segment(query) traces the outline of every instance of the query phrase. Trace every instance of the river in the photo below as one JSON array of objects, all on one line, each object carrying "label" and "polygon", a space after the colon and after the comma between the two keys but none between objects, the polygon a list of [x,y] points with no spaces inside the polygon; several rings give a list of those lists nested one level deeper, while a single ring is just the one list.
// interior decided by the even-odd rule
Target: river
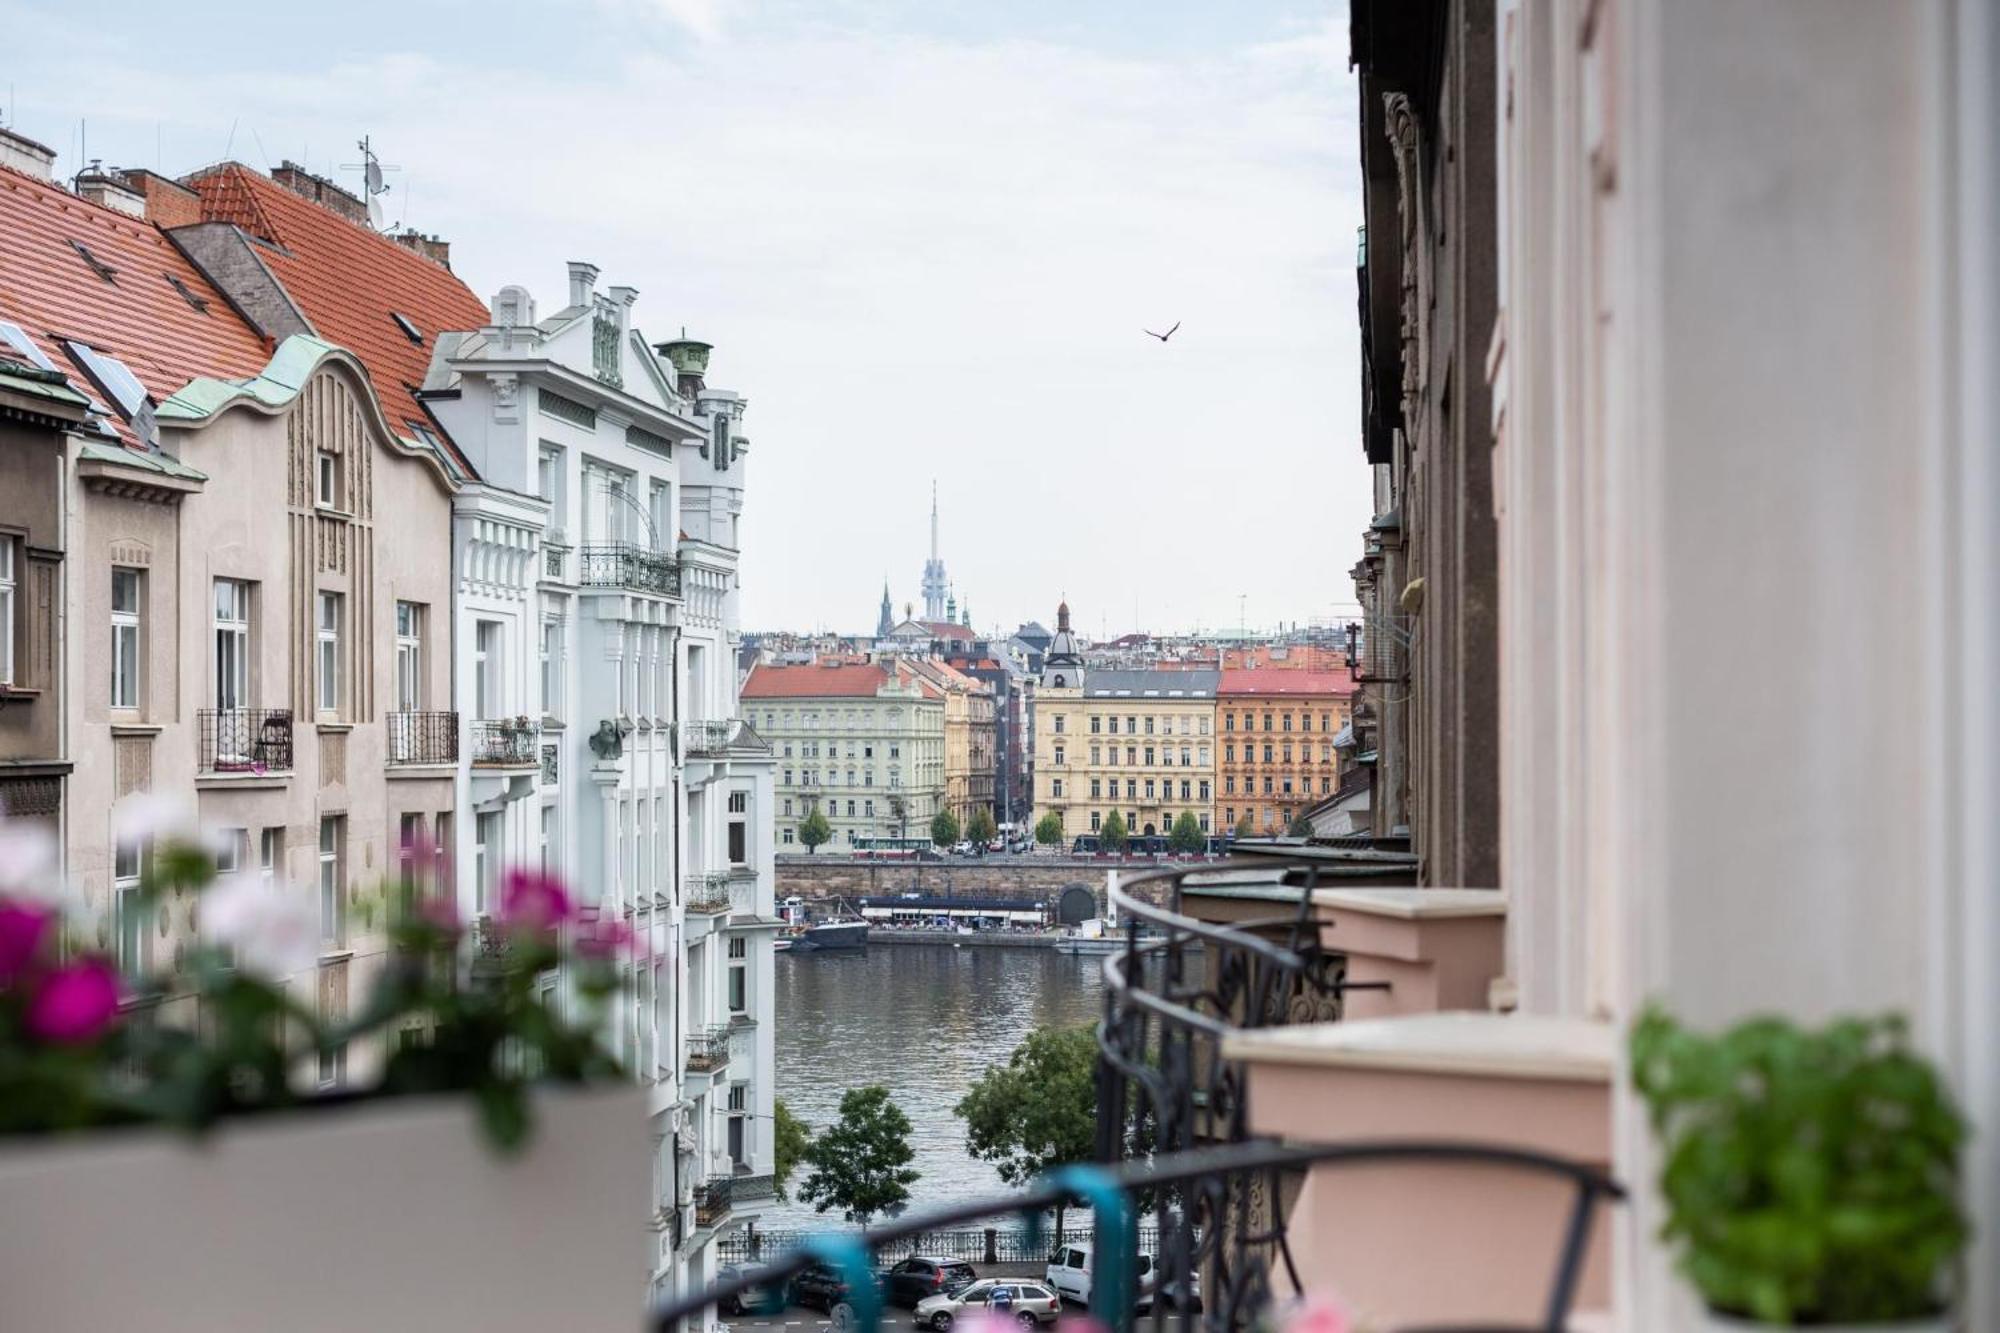
[{"label": "river", "polygon": [[[912,1188],[912,1207],[925,1207],[1007,1191],[991,1165],[965,1153],[963,1124],[951,1109],[986,1068],[1003,1061],[1036,1025],[1090,1025],[1101,1016],[1103,958],[1064,955],[1050,949],[879,945],[854,953],[782,953],[776,958],[776,1093],[817,1131],[836,1118],[842,1092],[873,1082],[887,1085],[912,1125],[913,1165],[923,1176]],[[839,1225],[838,1213],[819,1214],[794,1200],[769,1206],[760,1225],[769,1228]],[[801,1165],[792,1182],[793,1194],[808,1169]]]}]

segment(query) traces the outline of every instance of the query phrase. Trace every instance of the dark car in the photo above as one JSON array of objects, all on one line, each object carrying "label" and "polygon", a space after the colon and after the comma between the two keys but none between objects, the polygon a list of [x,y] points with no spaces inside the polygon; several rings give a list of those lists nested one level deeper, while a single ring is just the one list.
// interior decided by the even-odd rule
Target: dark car
[{"label": "dark car", "polygon": [[978,1280],[972,1265],[964,1262],[924,1256],[913,1256],[893,1265],[884,1276],[884,1298],[888,1303],[914,1309],[919,1301],[934,1295],[949,1292]]},{"label": "dark car", "polygon": [[833,1266],[816,1261],[791,1278],[790,1303],[831,1314],[836,1306],[849,1300],[849,1284]]}]

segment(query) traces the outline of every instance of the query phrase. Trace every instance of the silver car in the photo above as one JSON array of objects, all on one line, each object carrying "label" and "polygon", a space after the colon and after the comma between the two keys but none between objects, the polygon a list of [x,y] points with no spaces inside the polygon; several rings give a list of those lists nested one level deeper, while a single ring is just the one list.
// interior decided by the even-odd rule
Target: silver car
[{"label": "silver car", "polygon": [[1043,1283],[1030,1279],[991,1278],[973,1282],[954,1291],[925,1298],[916,1307],[915,1321],[918,1327],[944,1333],[961,1314],[982,1310],[1013,1317],[1030,1328],[1040,1324],[1054,1324],[1061,1312],[1061,1303],[1053,1290]]}]

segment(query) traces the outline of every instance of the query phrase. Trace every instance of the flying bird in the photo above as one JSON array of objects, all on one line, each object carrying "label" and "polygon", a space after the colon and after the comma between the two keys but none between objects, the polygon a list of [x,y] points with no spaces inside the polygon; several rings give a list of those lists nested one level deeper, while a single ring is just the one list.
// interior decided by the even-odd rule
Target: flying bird
[{"label": "flying bird", "polygon": [[1177,321],[1166,333],[1158,333],[1146,328],[1142,331],[1164,343],[1180,328],[1181,321]]}]

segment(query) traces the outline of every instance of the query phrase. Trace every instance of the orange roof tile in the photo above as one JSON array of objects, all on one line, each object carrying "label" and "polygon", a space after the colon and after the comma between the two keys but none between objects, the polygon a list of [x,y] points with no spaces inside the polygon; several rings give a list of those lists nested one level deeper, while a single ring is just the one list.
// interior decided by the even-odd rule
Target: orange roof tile
[{"label": "orange roof tile", "polygon": [[787,666],[760,665],[751,671],[740,692],[742,698],[871,697],[890,679],[888,674],[880,665],[819,664]]},{"label": "orange roof tile", "polygon": [[[77,339],[115,357],[137,377],[154,400],[163,401],[196,377],[239,378],[255,375],[266,366],[272,348],[152,223],[79,198],[56,184],[0,166],[0,318],[21,326],[55,365],[94,397],[102,400],[59,345],[62,339]],[[114,274],[108,279],[99,275],[72,243],[80,243]],[[207,308],[198,310],[174,285],[174,279]]]},{"label": "orange roof tile", "polygon": [[1349,696],[1356,687],[1347,671],[1317,671],[1291,668],[1223,668],[1218,694],[1226,696]]},{"label": "orange roof tile", "polygon": [[[421,425],[442,436],[414,395],[425,378],[438,332],[477,330],[489,321],[488,307],[451,271],[382,235],[298,195],[252,169],[230,162],[201,170],[183,181],[200,194],[206,219],[231,223],[279,248],[261,250],[259,254],[321,337],[353,352],[367,368],[388,420],[402,428]],[[421,345],[410,340],[391,317],[397,313],[411,320],[423,337]]]}]

